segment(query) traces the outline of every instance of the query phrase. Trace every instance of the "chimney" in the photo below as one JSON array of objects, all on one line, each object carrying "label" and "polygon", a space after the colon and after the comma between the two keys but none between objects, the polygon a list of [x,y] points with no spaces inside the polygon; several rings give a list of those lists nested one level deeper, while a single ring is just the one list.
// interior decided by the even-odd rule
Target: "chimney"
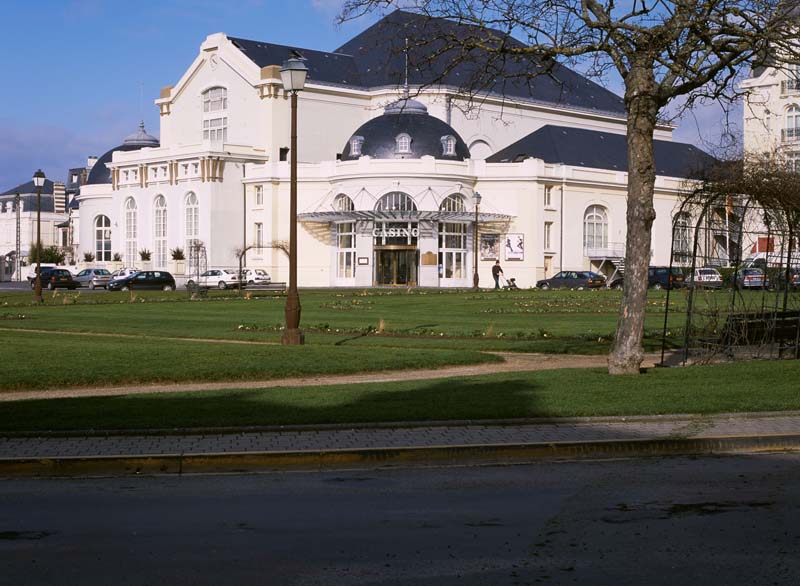
[{"label": "chimney", "polygon": [[65,184],[61,182],[55,181],[53,184],[54,212],[57,213],[65,213],[66,209],[66,197]]},{"label": "chimney", "polygon": [[98,158],[97,156],[89,156],[87,162],[87,169],[92,169]]}]

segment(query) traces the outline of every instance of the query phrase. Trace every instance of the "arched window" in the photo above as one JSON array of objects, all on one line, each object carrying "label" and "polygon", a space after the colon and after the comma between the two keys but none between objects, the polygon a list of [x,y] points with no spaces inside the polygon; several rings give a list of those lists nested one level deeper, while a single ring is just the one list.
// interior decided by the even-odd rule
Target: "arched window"
[{"label": "arched window", "polygon": [[691,259],[691,237],[690,228],[691,220],[689,214],[684,212],[677,215],[674,220],[673,231],[673,237],[672,248],[674,261],[678,263],[688,263]]},{"label": "arched window", "polygon": [[203,108],[203,118],[202,125],[203,139],[215,142],[227,142],[227,92],[226,88],[220,87],[215,87],[207,90],[202,94]]},{"label": "arched window", "polygon": [[784,140],[795,140],[800,138],[800,107],[793,105],[786,110],[786,126],[784,130]]},{"label": "arched window", "polygon": [[137,244],[138,230],[137,226],[138,222],[137,205],[134,199],[129,197],[125,203],[125,264],[129,267],[134,267],[137,263],[137,254],[138,248]]},{"label": "arched window", "polygon": [[608,220],[607,211],[603,206],[597,205],[592,205],[587,208],[584,215],[584,224],[583,239],[584,251],[592,251],[608,247]]},{"label": "arched window", "polygon": [[396,136],[396,152],[399,154],[411,154],[411,136],[405,133],[402,133]]},{"label": "arched window", "polygon": [[104,262],[111,261],[111,220],[105,215],[96,216],[95,223],[95,259],[100,262]]},{"label": "arched window", "polygon": [[444,156],[456,156],[456,140],[454,136],[450,135],[445,136],[441,137],[441,142]]},{"label": "arched window", "polygon": [[439,207],[439,211],[454,212],[464,212],[466,209],[464,201],[464,197],[460,194],[451,194],[443,200]]},{"label": "arched window", "polygon": [[364,141],[364,137],[355,135],[350,139],[350,156],[361,156],[362,152],[361,152]]},{"label": "arched window", "polygon": [[377,203],[375,207],[375,211],[416,211],[417,207],[411,196],[403,192],[390,192],[383,196]]},{"label": "arched window", "polygon": [[166,268],[167,264],[167,206],[165,197],[160,195],[155,199],[154,206],[154,225],[153,229],[154,239],[154,247],[155,263],[154,268]]},{"label": "arched window", "polygon": [[354,211],[355,207],[353,202],[351,198],[344,194],[338,194],[334,200],[333,205],[333,209],[336,211]]},{"label": "arched window", "polygon": [[199,237],[199,204],[198,199],[195,193],[189,192],[185,199],[185,256],[189,258],[189,270],[194,269],[196,264],[197,255],[192,253],[193,248]]}]

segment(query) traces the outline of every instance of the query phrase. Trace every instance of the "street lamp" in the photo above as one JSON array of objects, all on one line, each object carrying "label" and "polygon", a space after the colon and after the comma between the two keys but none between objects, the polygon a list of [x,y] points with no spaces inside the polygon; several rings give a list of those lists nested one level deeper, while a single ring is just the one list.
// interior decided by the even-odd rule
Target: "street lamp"
[{"label": "street lamp", "polygon": [[297,132],[297,93],[303,89],[308,71],[302,59],[295,56],[284,62],[280,72],[284,89],[291,96],[290,189],[290,232],[289,285],[285,309],[285,327],[282,339],[282,345],[300,345],[304,343],[304,336],[299,328],[301,309],[299,294],[297,288]]},{"label": "street lamp", "polygon": [[37,190],[37,228],[36,251],[36,260],[37,264],[36,271],[35,283],[34,300],[40,304],[43,300],[42,294],[41,271],[41,191],[45,181],[45,174],[39,169],[33,174],[33,182]]},{"label": "street lamp", "polygon": [[478,238],[478,221],[479,207],[481,200],[481,196],[478,191],[474,192],[475,215],[473,239],[474,241],[474,264],[473,285],[473,289],[477,291],[479,287],[478,260],[479,247]]}]

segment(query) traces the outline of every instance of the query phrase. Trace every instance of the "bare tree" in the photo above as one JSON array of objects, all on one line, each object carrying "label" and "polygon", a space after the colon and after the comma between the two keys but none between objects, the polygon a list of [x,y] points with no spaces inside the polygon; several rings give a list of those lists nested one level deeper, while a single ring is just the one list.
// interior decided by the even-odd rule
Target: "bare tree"
[{"label": "bare tree", "polygon": [[[408,30],[419,70],[421,61],[441,64],[427,69],[433,76],[423,82],[435,85],[456,68],[461,67],[462,90],[472,97],[483,91],[497,91],[498,83],[514,83],[557,72],[559,60],[578,64],[587,74],[601,77],[615,72],[624,87],[624,106],[627,114],[628,188],[626,258],[626,284],[620,309],[614,346],[609,357],[610,374],[638,373],[643,357],[643,337],[651,231],[655,215],[653,200],[655,177],[653,138],[659,119],[668,105],[687,109],[701,99],[723,100],[733,98],[737,77],[746,65],[762,65],[767,55],[780,55],[796,62],[798,51],[791,25],[795,3],[778,0],[635,0],[618,3],[606,0],[345,0],[340,20],[345,21],[373,12],[400,6],[426,19],[426,25]],[[516,82],[505,75],[508,63],[528,63],[523,74],[515,67]]]}]

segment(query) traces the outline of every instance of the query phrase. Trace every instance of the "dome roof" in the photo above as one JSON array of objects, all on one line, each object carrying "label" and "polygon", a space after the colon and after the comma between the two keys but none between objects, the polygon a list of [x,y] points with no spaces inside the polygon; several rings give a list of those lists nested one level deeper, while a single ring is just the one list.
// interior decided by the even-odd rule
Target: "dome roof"
[{"label": "dome roof", "polygon": [[[454,129],[443,121],[429,114],[425,105],[404,95],[402,99],[395,101],[386,107],[383,114],[365,123],[354,132],[342,151],[342,160],[355,160],[362,156],[368,156],[378,159],[416,159],[427,156],[448,160],[461,160],[471,157],[467,145]],[[404,134],[410,138],[410,146],[405,152],[398,149],[398,136]],[[449,140],[454,143],[450,154],[445,154],[445,143]],[[352,153],[354,142],[360,143],[360,152]]]},{"label": "dome roof", "polygon": [[112,161],[113,153],[117,151],[134,151],[146,147],[159,147],[160,144],[158,139],[146,133],[143,122],[141,122],[138,131],[127,136],[122,145],[116,147],[111,149],[97,159],[90,172],[85,185],[100,184],[111,184],[111,173],[106,164]]}]

